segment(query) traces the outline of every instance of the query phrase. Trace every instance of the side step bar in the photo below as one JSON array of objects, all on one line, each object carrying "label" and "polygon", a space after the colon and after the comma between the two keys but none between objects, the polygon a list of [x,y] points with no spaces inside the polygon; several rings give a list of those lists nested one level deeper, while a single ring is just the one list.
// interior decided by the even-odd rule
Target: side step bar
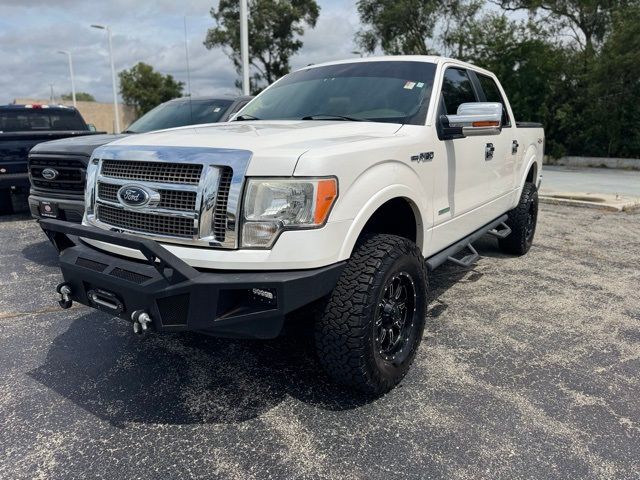
[{"label": "side step bar", "polygon": [[450,256],[446,259],[449,261],[463,267],[469,267],[475,263],[480,257],[477,251],[473,246],[473,245],[469,243],[462,249],[467,248],[470,252],[469,254],[460,259]]},{"label": "side step bar", "polygon": [[487,234],[491,235],[499,239],[503,239],[510,235],[512,231],[510,227],[504,222],[503,222],[495,228],[491,230],[488,231]]},{"label": "side step bar", "polygon": [[[471,244],[480,237],[488,233],[499,238],[504,238],[512,232],[505,223],[508,217],[506,213],[500,217],[450,246],[425,260],[428,270],[433,270],[447,261],[451,261],[461,266],[468,267],[478,259],[479,255]],[[472,252],[461,259],[454,258],[453,256],[466,248]]]}]

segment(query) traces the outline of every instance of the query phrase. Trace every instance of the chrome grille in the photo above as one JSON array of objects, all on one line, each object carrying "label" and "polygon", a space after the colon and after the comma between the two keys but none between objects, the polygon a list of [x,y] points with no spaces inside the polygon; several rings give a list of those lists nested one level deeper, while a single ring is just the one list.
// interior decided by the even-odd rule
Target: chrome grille
[{"label": "chrome grille", "polygon": [[[160,196],[160,201],[157,208],[164,209],[195,212],[196,208],[196,201],[197,193],[194,191],[187,191],[164,189],[157,189]],[[117,193],[121,186],[102,182],[98,183],[98,195],[99,199],[111,202],[118,203]]]},{"label": "chrome grille", "polygon": [[98,197],[103,200],[113,202],[118,202],[117,193],[121,185],[116,185],[100,182],[98,185]]},{"label": "chrome grille", "polygon": [[[85,217],[87,223],[102,228],[152,238],[156,241],[214,248],[232,249],[238,247],[238,210],[243,181],[251,156],[251,151],[198,147],[142,146],[129,149],[121,146],[105,146],[98,150],[89,163],[87,174],[86,206]],[[145,204],[136,206],[119,202],[118,191],[125,185],[143,188],[149,195],[149,201]]]},{"label": "chrome grille", "polygon": [[219,183],[213,219],[213,233],[216,239],[221,242],[225,241],[227,226],[227,207],[233,172],[230,167],[224,167],[222,170]]},{"label": "chrome grille", "polygon": [[[84,190],[85,173],[86,169],[85,164],[81,161],[76,159],[60,157],[39,157],[33,156],[29,158],[29,172],[31,177],[31,181],[34,187],[40,190],[62,191],[72,193],[82,193]],[[53,180],[46,180],[42,175],[42,171],[46,168],[53,168],[58,172],[58,176]]]},{"label": "chrome grille", "polygon": [[98,204],[96,208],[98,220],[106,224],[124,229],[153,234],[185,238],[191,239],[196,233],[193,218],[145,213],[126,210],[101,204]]},{"label": "chrome grille", "polygon": [[107,177],[131,180],[177,184],[198,185],[202,171],[202,165],[198,164],[184,163],[154,162],[117,160],[104,160],[102,163],[101,175]]},{"label": "chrome grille", "polygon": [[190,191],[181,191],[160,189],[159,191],[161,199],[159,204],[159,208],[183,211],[195,211],[196,205],[196,192]]}]

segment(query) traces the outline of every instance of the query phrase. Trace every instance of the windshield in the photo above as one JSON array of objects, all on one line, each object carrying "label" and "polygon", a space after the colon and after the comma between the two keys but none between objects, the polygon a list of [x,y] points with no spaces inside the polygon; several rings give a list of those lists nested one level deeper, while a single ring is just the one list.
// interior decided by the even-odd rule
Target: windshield
[{"label": "windshield", "polygon": [[134,122],[127,128],[126,132],[131,133],[142,133],[151,131],[190,125],[218,122],[232,103],[232,100],[217,99],[207,101],[198,100],[190,101],[171,101],[162,104],[150,111]]},{"label": "windshield", "polygon": [[424,124],[436,66],[432,63],[409,61],[375,61],[332,65],[301,70],[287,75],[252,101],[238,116],[237,120],[290,120],[294,119],[317,120],[335,119],[340,120],[363,120],[377,122]]},{"label": "windshield", "polygon": [[88,129],[81,116],[76,111],[72,110],[37,108],[26,108],[22,109],[10,109],[4,111],[0,110],[0,132],[54,131],[86,131]]}]

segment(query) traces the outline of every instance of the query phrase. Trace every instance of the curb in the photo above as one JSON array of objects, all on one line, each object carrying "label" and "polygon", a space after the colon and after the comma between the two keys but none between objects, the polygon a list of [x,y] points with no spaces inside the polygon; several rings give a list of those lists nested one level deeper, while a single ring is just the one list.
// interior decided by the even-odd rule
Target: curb
[{"label": "curb", "polygon": [[603,196],[593,196],[594,201],[585,200],[584,197],[590,196],[586,194],[573,194],[577,197],[583,197],[579,199],[570,198],[572,195],[539,195],[539,202],[554,205],[563,205],[604,210],[614,212],[629,212],[640,208],[640,198],[636,198],[608,199]]},{"label": "curb", "polygon": [[565,156],[558,159],[553,159],[545,158],[543,163],[544,165],[573,167],[586,168],[603,168],[623,170],[640,170],[640,159],[626,158],[591,157],[572,156]]}]

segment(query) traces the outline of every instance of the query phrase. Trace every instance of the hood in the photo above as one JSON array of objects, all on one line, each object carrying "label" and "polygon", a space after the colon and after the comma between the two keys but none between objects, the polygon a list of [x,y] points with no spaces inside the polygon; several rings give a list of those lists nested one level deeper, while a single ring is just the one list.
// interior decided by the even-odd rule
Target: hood
[{"label": "hood", "polygon": [[261,121],[235,122],[185,127],[136,135],[118,140],[113,143],[121,148],[127,145],[158,147],[166,146],[179,147],[197,147],[248,150],[252,152],[252,160],[246,175],[291,175],[298,159],[302,154],[310,150],[345,143],[357,142],[391,136],[400,128],[399,124],[367,122],[327,121],[313,121]]},{"label": "hood", "polygon": [[61,153],[78,154],[90,156],[96,148],[111,142],[129,136],[122,134],[118,135],[112,134],[96,134],[77,137],[72,137],[41,143],[35,146],[31,151],[33,153]]}]

